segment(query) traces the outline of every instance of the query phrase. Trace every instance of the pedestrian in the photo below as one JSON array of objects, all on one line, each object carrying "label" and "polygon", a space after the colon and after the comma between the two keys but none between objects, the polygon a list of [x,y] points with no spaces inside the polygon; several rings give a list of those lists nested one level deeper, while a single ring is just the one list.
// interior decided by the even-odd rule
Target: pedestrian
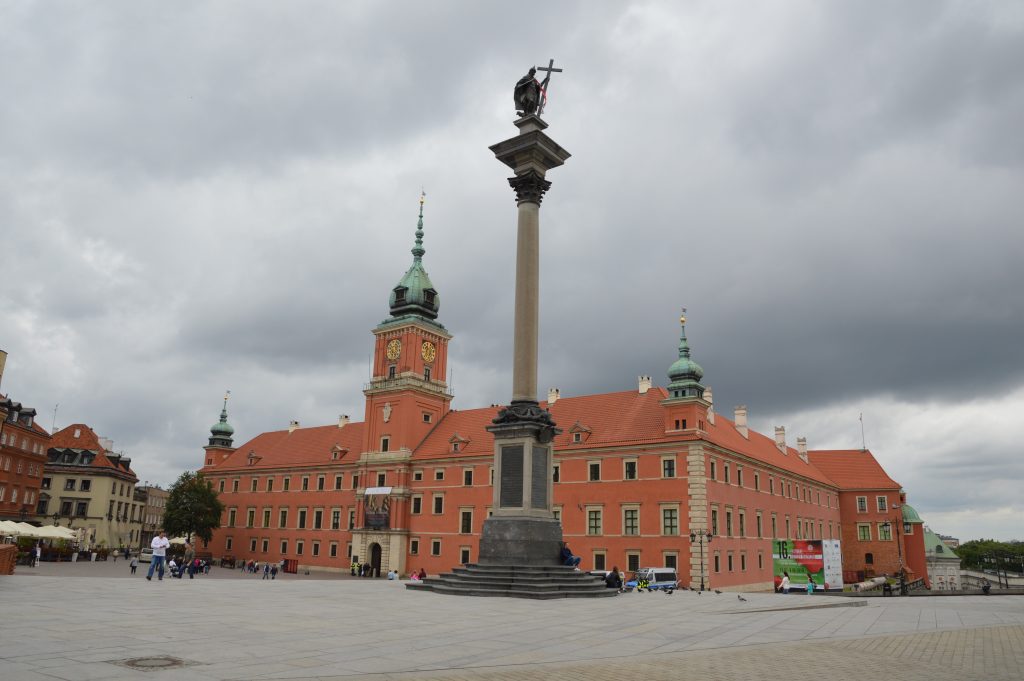
[{"label": "pedestrian", "polygon": [[161,530],[157,536],[152,539],[151,546],[153,553],[149,570],[146,577],[147,581],[151,581],[154,571],[158,571],[158,581],[162,581],[164,573],[164,566],[166,555],[166,551],[170,544],[165,531]]},{"label": "pedestrian", "polygon": [[784,594],[788,594],[790,587],[790,578],[788,572],[784,571],[782,581],[780,585],[780,591]]},{"label": "pedestrian", "polygon": [[211,565],[209,561],[203,560],[204,566],[204,574],[208,575],[210,573]]},{"label": "pedestrian", "polygon": [[183,569],[187,569],[190,579],[194,579],[195,568],[193,564],[195,560],[195,551],[193,546],[190,542],[186,541],[185,546],[185,551],[182,565]]},{"label": "pedestrian", "polygon": [[357,572],[359,568],[359,564],[354,558],[350,565],[350,572],[351,576],[356,576]]},{"label": "pedestrian", "polygon": [[133,556],[130,562],[131,574],[136,574],[137,569],[139,561],[137,556]]},{"label": "pedestrian", "polygon": [[616,565],[614,566],[611,572],[607,575],[605,580],[606,584],[606,588],[613,588],[619,590],[622,588],[622,578]]},{"label": "pedestrian", "polygon": [[265,562],[263,570],[263,575],[262,579],[265,580],[269,579],[270,571],[270,564]]},{"label": "pedestrian", "polygon": [[426,579],[427,575],[427,574],[423,568],[421,566],[421,568],[418,573],[418,579],[422,581]]},{"label": "pedestrian", "polygon": [[275,580],[279,570],[277,564],[275,564],[271,567],[270,572],[271,576],[271,580]]},{"label": "pedestrian", "polygon": [[113,562],[116,563],[118,557],[119,549],[114,549],[112,552],[113,558]]},{"label": "pedestrian", "polygon": [[41,558],[41,544],[37,542],[34,549],[34,567],[38,568],[40,566]]},{"label": "pedestrian", "polygon": [[389,570],[387,574],[387,578],[390,582],[396,579],[396,572],[390,569]]},{"label": "pedestrian", "polygon": [[809,574],[808,579],[806,590],[808,595],[813,595],[815,588],[813,580]]}]

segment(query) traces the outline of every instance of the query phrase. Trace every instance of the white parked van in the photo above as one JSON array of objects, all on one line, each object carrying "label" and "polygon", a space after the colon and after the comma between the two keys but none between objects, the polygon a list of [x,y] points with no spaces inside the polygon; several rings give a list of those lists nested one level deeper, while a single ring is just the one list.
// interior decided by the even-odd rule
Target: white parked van
[{"label": "white parked van", "polygon": [[656,568],[651,567],[647,568],[642,568],[633,573],[632,577],[626,582],[625,587],[630,588],[656,590],[673,590],[677,588],[678,580],[677,571],[673,568],[668,568],[662,567]]},{"label": "white parked van", "polygon": [[139,562],[152,562],[153,550],[152,548],[146,547],[141,550],[139,557]]}]

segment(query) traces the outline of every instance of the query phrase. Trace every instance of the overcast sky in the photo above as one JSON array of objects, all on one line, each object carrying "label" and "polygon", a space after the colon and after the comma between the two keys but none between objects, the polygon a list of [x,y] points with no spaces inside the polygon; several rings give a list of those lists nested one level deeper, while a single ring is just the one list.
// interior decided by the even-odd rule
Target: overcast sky
[{"label": "overcast sky", "polygon": [[11,353],[0,390],[39,410],[43,424],[87,423],[129,455],[140,479],[167,484],[197,465],[227,388],[237,445],[265,430],[329,423],[343,412],[361,420],[372,328],[387,316],[388,295],[409,264],[420,188],[427,190],[425,264],[442,297],[441,320],[450,330],[455,409],[509,400],[515,205],[505,169],[486,147],[513,135],[512,87],[531,65],[557,59],[546,118],[550,135],[573,155],[553,173],[542,211],[541,389],[557,385],[565,396],[635,388],[637,374],[650,374],[660,386],[676,353],[679,307],[689,308],[688,337],[722,414],[746,403],[758,431],[782,425],[815,448],[859,448],[861,412],[868,444],[933,530],[962,537],[1024,538],[1024,294],[1024,4],[1017,2],[588,2],[19,2],[0,5],[0,347]]}]

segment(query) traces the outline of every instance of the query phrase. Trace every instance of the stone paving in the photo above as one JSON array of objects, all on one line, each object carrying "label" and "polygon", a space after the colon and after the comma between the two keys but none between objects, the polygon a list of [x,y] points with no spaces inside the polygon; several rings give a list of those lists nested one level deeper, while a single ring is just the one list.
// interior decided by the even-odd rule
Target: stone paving
[{"label": "stone paving", "polygon": [[[748,594],[746,603],[727,593],[624,594],[614,599],[550,601],[453,597],[407,591],[400,583],[383,580],[288,578],[270,582],[225,571],[211,579],[147,581],[142,577],[103,576],[108,567],[61,565],[0,579],[0,680],[126,679],[210,681],[292,679],[443,679],[447,680],[566,679],[770,679],[839,681],[871,678],[987,680],[1024,679],[1024,597],[989,596],[866,599]],[[125,659],[173,657],[187,666],[145,672],[121,665]]]}]

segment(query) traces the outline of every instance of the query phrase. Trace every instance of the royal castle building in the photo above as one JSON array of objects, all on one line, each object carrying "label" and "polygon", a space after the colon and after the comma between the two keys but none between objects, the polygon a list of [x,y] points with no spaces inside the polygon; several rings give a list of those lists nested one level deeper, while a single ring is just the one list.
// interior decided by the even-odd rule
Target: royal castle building
[{"label": "royal castle building", "polygon": [[[644,375],[628,390],[569,398],[552,389],[544,406],[562,430],[554,442],[553,497],[565,540],[587,569],[675,566],[683,582],[717,588],[771,590],[773,539],[841,540],[845,583],[908,568],[910,578],[925,577],[925,566],[909,565],[906,544],[913,536],[899,530],[904,493],[867,450],[809,451],[803,437],[791,444],[783,427],[766,436],[748,427],[745,406],[727,416],[717,412],[702,369],[692,357],[683,317],[675,353],[666,338],[667,374],[664,388]],[[493,437],[487,430],[500,407],[454,410],[446,375],[451,333],[439,320],[440,296],[424,268],[422,205],[411,266],[390,293],[390,316],[376,326],[372,378],[363,388],[366,409],[361,423],[342,415],[336,423],[260,433],[235,447],[226,404],[211,432],[201,471],[211,481],[226,507],[222,525],[206,548],[216,557],[269,561],[294,558],[302,568],[347,571],[353,560],[404,574],[422,568],[432,575],[476,559],[481,528],[493,505]]]}]

